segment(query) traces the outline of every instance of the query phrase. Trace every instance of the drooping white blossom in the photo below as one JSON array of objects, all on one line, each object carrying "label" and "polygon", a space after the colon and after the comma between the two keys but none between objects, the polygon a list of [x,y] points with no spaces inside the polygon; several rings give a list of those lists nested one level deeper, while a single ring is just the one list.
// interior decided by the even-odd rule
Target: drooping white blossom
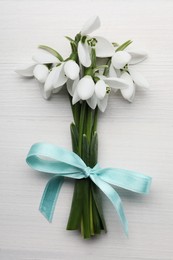
[{"label": "drooping white blossom", "polygon": [[81,40],[78,44],[78,55],[80,63],[85,67],[90,67],[91,65],[91,47],[87,44],[89,43],[84,42],[86,43],[82,43]]},{"label": "drooping white blossom", "polygon": [[33,74],[36,79],[41,83],[45,83],[46,80],[48,76],[49,72],[49,70],[47,66],[42,64],[37,64],[39,65],[36,65],[33,71]]},{"label": "drooping white blossom", "polygon": [[79,68],[78,64],[74,61],[72,60],[68,60],[68,61],[61,63],[61,65],[55,68],[49,73],[52,74],[51,81],[49,86],[51,91],[57,91],[66,83],[68,79],[74,80],[78,77],[79,73]]},{"label": "drooping white blossom", "polygon": [[99,36],[95,36],[91,37],[88,35],[100,27],[100,20],[98,16],[95,16],[91,18],[86,22],[81,30],[81,36],[86,36],[85,42],[80,41],[78,45],[78,53],[79,59],[81,64],[86,67],[90,67],[91,63],[91,47],[88,42],[89,40],[94,39],[96,42],[94,47],[96,51],[96,56],[101,58],[110,57],[114,54],[114,48],[112,44],[106,39],[103,37]]},{"label": "drooping white blossom", "polygon": [[[50,97],[52,93],[57,93],[67,81],[69,79],[74,80],[78,77],[79,73],[79,67],[77,63],[73,60],[68,60],[64,62],[60,62],[57,57],[56,57],[50,53],[41,50],[32,57],[35,62],[35,63],[26,67],[20,68],[22,69],[17,69],[16,72],[22,76],[27,77],[35,77],[38,81],[40,83],[43,85],[43,95],[45,99],[51,98]],[[49,70],[47,64],[52,64],[52,68],[50,69]]]},{"label": "drooping white blossom", "polygon": [[67,60],[69,61],[65,62],[64,69],[65,75],[72,80],[74,80],[78,77],[80,69],[77,63],[73,60]]},{"label": "drooping white blossom", "polygon": [[[43,69],[45,72],[45,64],[55,64],[59,63],[59,61],[55,56],[50,53],[47,52],[43,50],[39,50],[32,58],[34,62],[31,64],[23,66],[22,67],[15,70],[19,75],[26,77],[31,77],[35,76],[34,74],[34,70],[35,70],[38,77],[39,71],[41,72],[39,73],[43,73]],[[39,66],[42,65],[44,66]]]},{"label": "drooping white blossom", "polygon": [[141,87],[142,88],[147,89],[149,88],[149,84],[147,80],[143,77],[141,73],[136,70],[134,65],[143,61],[147,56],[146,52],[138,50],[136,51],[132,49],[126,50],[128,51],[122,50],[124,51],[118,51],[113,55],[111,60],[112,62],[110,69],[110,74],[115,73],[117,74],[118,69],[119,71],[119,77],[123,79],[125,79],[129,82],[129,86],[128,89],[122,90],[121,91],[122,96],[127,100],[130,102],[132,102],[134,98],[135,94],[135,86]]},{"label": "drooping white blossom", "polygon": [[62,62],[59,66],[55,67],[53,67],[48,76],[44,86],[44,97],[47,99],[51,96],[52,92],[57,93],[61,90],[62,86],[66,83],[68,79],[74,80],[78,77],[79,73],[79,68],[78,64],[74,61],[73,60],[69,60],[65,62]]},{"label": "drooping white blossom", "polygon": [[115,69],[121,69],[127,64],[128,64],[131,59],[131,57],[129,53],[125,51],[117,51],[119,52],[115,52],[115,53],[112,57],[112,63]]}]

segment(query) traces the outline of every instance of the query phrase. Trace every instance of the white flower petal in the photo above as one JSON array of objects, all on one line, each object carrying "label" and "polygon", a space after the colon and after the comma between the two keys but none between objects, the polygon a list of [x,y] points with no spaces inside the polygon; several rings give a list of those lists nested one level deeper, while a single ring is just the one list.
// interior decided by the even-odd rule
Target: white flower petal
[{"label": "white flower petal", "polygon": [[94,36],[95,39],[96,37],[97,42],[95,47],[96,51],[96,56],[99,57],[103,58],[106,57],[110,57],[114,55],[115,51],[113,45],[106,39],[102,37],[98,36]]},{"label": "white flower petal", "polygon": [[97,73],[94,75],[100,79],[104,79],[103,80],[108,78],[106,76],[102,74]]},{"label": "white flower petal", "polygon": [[66,62],[64,66],[64,71],[67,77],[71,79],[72,80],[74,80],[78,77],[79,73],[79,69],[80,70],[78,65],[75,61],[71,60],[70,60]]},{"label": "white flower petal", "polygon": [[148,82],[142,74],[138,71],[135,70],[137,69],[130,68],[133,66],[130,66],[129,69],[130,74],[133,80],[136,85],[142,88],[147,89],[149,88],[149,84]]},{"label": "white flower petal", "polygon": [[112,62],[109,69],[109,73],[108,76],[111,77],[117,77],[117,74],[115,69],[112,64]]},{"label": "white flower petal", "polygon": [[106,109],[108,102],[108,96],[110,95],[106,94],[104,98],[105,99],[99,100],[98,101],[98,106],[101,112],[104,112]]},{"label": "white flower petal", "polygon": [[79,80],[79,76],[78,78],[74,80],[72,87],[72,92],[74,93],[77,87]]},{"label": "white flower petal", "polygon": [[47,67],[47,66],[40,64],[39,64],[35,66],[33,73],[35,77],[39,82],[44,83],[45,83],[46,80],[48,76],[49,72],[48,68]]},{"label": "white flower petal", "polygon": [[68,93],[69,93],[72,97],[74,93],[72,92],[72,88],[73,80],[69,79],[68,79],[66,83]]},{"label": "white flower petal", "polygon": [[46,100],[50,98],[52,93],[52,90],[50,89],[45,89],[44,87],[43,92],[43,96],[45,100],[46,98]]},{"label": "white flower petal", "polygon": [[124,89],[121,89],[121,93],[124,98],[130,102],[132,102],[134,97],[135,91],[135,87],[133,83],[133,81],[130,75],[126,72],[125,72],[121,75],[121,79],[123,79],[127,81],[129,85],[128,88]]},{"label": "white flower petal", "polygon": [[78,44],[78,52],[79,60],[82,65],[86,67],[89,67],[91,64],[90,49],[90,48],[87,43],[82,43],[81,40]]},{"label": "white flower petal", "polygon": [[46,99],[44,96],[44,84],[39,82],[40,81],[37,82],[41,92],[42,96]]},{"label": "white flower petal", "polygon": [[57,72],[57,68],[59,67],[54,67],[50,73],[49,74],[45,82],[44,87],[44,98],[47,99],[50,97],[53,89],[53,81],[56,74]]},{"label": "white flower petal", "polygon": [[118,79],[120,77],[122,73],[121,74],[121,70],[117,69],[115,69]]},{"label": "white flower petal", "polygon": [[118,90],[116,89],[124,89],[128,88],[129,84],[129,82],[122,78],[105,78],[104,80],[107,85],[114,90],[114,89]]},{"label": "white flower petal", "polygon": [[86,22],[83,27],[82,26],[81,33],[82,35],[86,35],[91,33],[100,27],[100,20],[98,16],[94,16],[92,17],[86,21]]},{"label": "white flower petal", "polygon": [[90,107],[94,110],[96,108],[97,104],[97,98],[95,94],[96,93],[94,93],[91,98],[88,99],[87,102]]},{"label": "white flower petal", "polygon": [[51,96],[52,93],[51,90],[46,90],[48,91],[43,90],[43,95],[44,99],[48,100]]},{"label": "white flower petal", "polygon": [[56,67],[56,72],[54,76],[53,83],[53,87],[56,88],[65,84],[66,83],[68,78],[66,76],[64,72],[64,63],[60,65],[61,66]]},{"label": "white flower petal", "polygon": [[76,89],[73,96],[72,101],[72,103],[73,105],[77,103],[80,99],[80,97],[79,97],[77,89]]},{"label": "white flower petal", "polygon": [[101,100],[105,97],[106,93],[106,84],[105,83],[102,79],[98,81],[97,82],[95,85],[95,93],[97,98]]},{"label": "white flower petal", "polygon": [[126,64],[128,64],[131,58],[130,54],[125,51],[118,51],[117,53],[116,51],[112,58],[112,63],[115,69],[119,69],[123,68]]},{"label": "white flower petal", "polygon": [[73,96],[76,89],[77,85],[79,81],[79,77],[73,81],[69,79],[67,81],[66,86],[67,84],[67,89],[70,95]]},{"label": "white flower petal", "polygon": [[33,65],[25,66],[24,66],[20,68],[15,70],[15,72],[22,76],[27,77],[33,77],[34,76],[33,71],[36,65],[37,64],[31,64]]},{"label": "white flower petal", "polygon": [[130,60],[129,64],[136,64],[141,62],[146,59],[148,55],[146,51],[138,49],[134,49],[134,50],[129,48],[128,52],[131,56],[131,60]]},{"label": "white flower petal", "polygon": [[35,61],[40,64],[48,64],[55,63],[59,63],[59,60],[54,56],[52,54],[42,50],[41,50],[32,57],[34,61]]},{"label": "white flower petal", "polygon": [[78,96],[81,98],[79,99],[85,100],[89,99],[94,94],[94,90],[95,84],[91,76],[87,76],[83,77],[78,83],[77,88]]}]

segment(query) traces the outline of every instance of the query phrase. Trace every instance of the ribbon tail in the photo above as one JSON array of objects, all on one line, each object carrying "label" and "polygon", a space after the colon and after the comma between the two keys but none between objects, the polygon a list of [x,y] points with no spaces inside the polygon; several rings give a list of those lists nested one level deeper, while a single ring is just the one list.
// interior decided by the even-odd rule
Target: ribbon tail
[{"label": "ribbon tail", "polygon": [[148,194],[150,189],[152,178],[149,176],[144,175],[136,172],[123,169],[115,168],[107,168],[103,169],[99,169],[97,173],[97,176],[101,178],[104,181],[110,184],[118,186],[131,191],[143,194]]},{"label": "ribbon tail", "polygon": [[58,196],[62,185],[64,181],[64,177],[54,176],[56,177],[51,178],[48,182],[43,193],[42,198],[41,200],[39,209],[40,211],[49,222],[51,222],[53,217],[55,207]]},{"label": "ribbon tail", "polygon": [[98,176],[94,175],[91,175],[90,177],[94,183],[98,186],[109,199],[113,205],[117,212],[120,220],[122,224],[124,231],[126,235],[127,237],[128,235],[128,224],[124,211],[122,204],[122,202],[117,192],[107,183],[101,180]]}]

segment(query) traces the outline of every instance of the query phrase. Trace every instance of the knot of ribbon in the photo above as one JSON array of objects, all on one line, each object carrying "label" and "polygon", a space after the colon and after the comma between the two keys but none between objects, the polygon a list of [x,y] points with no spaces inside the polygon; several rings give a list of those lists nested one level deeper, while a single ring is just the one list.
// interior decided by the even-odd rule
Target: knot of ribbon
[{"label": "knot of ribbon", "polygon": [[52,220],[56,202],[62,185],[64,181],[64,177],[67,177],[75,179],[90,178],[102,191],[106,195],[113,205],[116,210],[126,235],[128,235],[128,225],[126,217],[123,208],[120,196],[111,185],[113,185],[135,192],[143,194],[147,194],[149,191],[151,183],[151,177],[131,171],[123,169],[115,168],[100,168],[98,164],[94,168],[87,167],[83,160],[75,153],[51,144],[41,143],[35,143],[31,148],[27,156],[26,161],[30,167],[38,171],[46,173],[52,174],[53,176],[48,182],[43,193],[39,208],[41,212],[46,218],[50,223]]},{"label": "knot of ribbon", "polygon": [[84,170],[85,178],[91,177],[90,176],[92,172],[92,168],[88,167],[87,166]]}]

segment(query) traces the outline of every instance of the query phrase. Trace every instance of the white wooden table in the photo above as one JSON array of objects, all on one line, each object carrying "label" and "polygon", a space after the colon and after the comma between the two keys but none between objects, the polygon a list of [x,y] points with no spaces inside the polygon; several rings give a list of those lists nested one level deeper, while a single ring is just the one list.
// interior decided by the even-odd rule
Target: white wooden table
[{"label": "white wooden table", "polygon": [[[173,18],[173,1],[165,0],[125,1],[115,0],[86,1],[80,0],[33,0],[0,0],[0,169],[0,260],[47,259],[100,259],[134,260],[151,259],[169,260],[173,259],[173,143]],[[119,94],[111,97],[107,111],[100,116],[99,127],[99,160],[102,166],[127,168],[151,175],[153,180],[150,196],[141,196],[119,189],[117,189],[123,201],[129,224],[129,240],[124,236],[118,219],[113,208],[104,197],[103,201],[108,232],[95,239],[83,240],[78,233],[65,230],[68,217],[73,189],[73,181],[65,181],[56,208],[53,223],[49,224],[37,210],[43,190],[49,177],[31,170],[25,163],[25,157],[30,147],[34,142],[43,141],[53,143],[71,149],[69,126],[72,119],[68,99],[63,91],[50,101],[43,100],[36,81],[22,79],[13,72],[18,65],[28,63],[38,44],[46,44],[58,49],[61,53],[65,54],[68,47],[63,35],[73,36],[89,16],[97,13],[101,18],[102,26],[98,33],[107,37],[113,41],[121,42],[130,39],[140,43],[150,52],[149,59],[140,65],[140,69],[148,79],[151,85],[151,90],[147,92],[137,91],[134,104],[130,104],[124,101]]]}]

